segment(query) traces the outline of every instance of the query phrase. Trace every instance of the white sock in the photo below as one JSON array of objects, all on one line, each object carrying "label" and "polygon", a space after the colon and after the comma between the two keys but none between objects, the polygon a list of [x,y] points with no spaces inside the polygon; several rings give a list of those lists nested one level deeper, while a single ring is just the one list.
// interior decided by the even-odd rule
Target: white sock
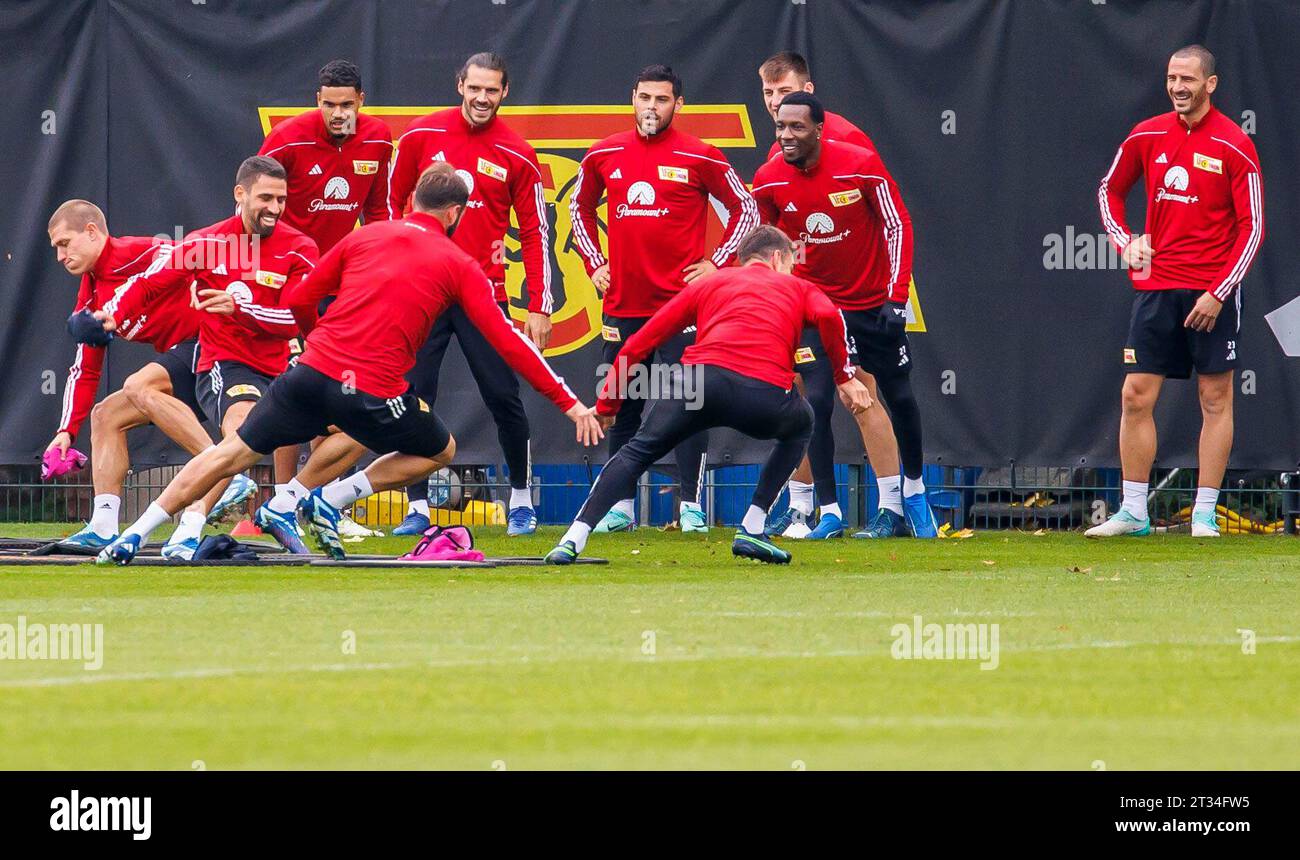
[{"label": "white sock", "polygon": [[822,516],[834,515],[842,520],[843,518],[838,502],[820,506],[820,512]]},{"label": "white sock", "polygon": [[171,516],[154,501],[148,507],[144,513],[122,535],[140,535],[142,545],[151,533],[164,523],[170,520]]},{"label": "white sock", "polygon": [[532,496],[530,488],[517,488],[511,487],[509,507],[511,509],[521,507],[533,509]]},{"label": "white sock", "polygon": [[630,519],[635,519],[635,508],[633,499],[625,499],[619,501],[613,506],[613,510],[615,510],[626,515]]},{"label": "white sock", "polygon": [[1216,511],[1218,497],[1220,492],[1219,488],[1202,487],[1198,487],[1194,508],[1194,514],[1204,514],[1213,517]]},{"label": "white sock", "polygon": [[1148,520],[1148,505],[1147,500],[1149,484],[1145,482],[1136,482],[1124,480],[1122,484],[1123,490],[1123,498],[1122,509],[1138,520]]},{"label": "white sock", "polygon": [[901,487],[901,479],[899,475],[876,479],[879,493],[879,508],[891,511],[899,515],[903,515],[903,495]]},{"label": "white sock", "polygon": [[429,517],[429,505],[427,499],[409,500],[409,505],[408,514],[413,513],[417,513],[422,515],[427,518]]},{"label": "white sock", "polygon": [[92,515],[89,525],[93,532],[102,538],[109,538],[118,534],[119,517],[121,501],[120,497],[112,494],[99,494],[94,497]]},{"label": "white sock", "polygon": [[190,538],[199,539],[206,521],[205,515],[197,511],[187,511],[181,515],[180,525],[176,529],[169,540],[174,543]]},{"label": "white sock", "polygon": [[276,493],[268,503],[270,510],[280,513],[289,513],[295,510],[297,503],[310,494],[310,490],[295,477],[286,484],[276,484]]},{"label": "white sock", "polygon": [[763,534],[765,529],[766,521],[766,513],[759,507],[751,504],[748,509],[742,520],[742,529],[749,534]]},{"label": "white sock", "polygon": [[923,479],[917,478],[904,477],[902,488],[902,493],[904,497],[909,497],[925,493],[926,488]]},{"label": "white sock", "polygon": [[788,484],[790,503],[790,507],[797,510],[806,515],[811,515],[814,507],[814,484],[794,480],[790,480]]},{"label": "white sock", "polygon": [[[323,488],[322,497],[327,503],[340,510],[350,507],[357,500],[368,497],[374,493],[369,479],[365,472],[359,472],[354,475],[340,480]],[[426,499],[424,513],[427,517],[428,508]]]},{"label": "white sock", "polygon": [[580,521],[574,521],[561,539],[561,543],[568,541],[572,541],[577,552],[582,552],[585,548],[591,529],[591,527]]}]

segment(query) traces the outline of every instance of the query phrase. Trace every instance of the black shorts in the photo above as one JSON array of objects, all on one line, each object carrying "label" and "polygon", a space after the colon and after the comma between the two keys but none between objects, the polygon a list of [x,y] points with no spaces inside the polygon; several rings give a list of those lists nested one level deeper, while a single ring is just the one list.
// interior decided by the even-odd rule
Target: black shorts
[{"label": "black shorts", "polygon": [[246,445],[258,453],[267,454],[284,445],[296,445],[325,434],[327,426],[333,425],[378,455],[396,452],[431,458],[446,450],[451,437],[443,422],[409,389],[399,397],[385,399],[350,388],[306,365],[300,363],[277,378],[264,399],[257,404],[237,432]]},{"label": "black shorts", "polygon": [[1136,291],[1133,303],[1128,338],[1123,351],[1123,361],[1126,373],[1150,373],[1173,379],[1188,379],[1193,369],[1199,374],[1215,374],[1233,370],[1237,365],[1240,318],[1240,290],[1235,291],[1223,305],[1213,329],[1206,333],[1184,327],[1185,320],[1204,291],[1197,289]]},{"label": "black shorts", "polygon": [[[905,329],[890,329],[886,327],[881,308],[862,311],[843,310],[848,340],[850,361],[875,377],[910,374],[911,366],[909,343]],[[826,362],[827,356],[817,328],[806,328],[795,356],[794,370],[802,374],[812,369],[806,366],[816,362]]]},{"label": "black shorts", "polygon": [[197,400],[210,421],[221,429],[226,413],[233,403],[262,400],[271,386],[272,378],[239,362],[217,361],[209,370],[198,374],[196,385]]},{"label": "black shorts", "polygon": [[190,339],[177,344],[154,359],[154,363],[159,364],[168,372],[173,396],[189,407],[201,422],[206,417],[196,394],[196,368],[199,356],[198,339]]},{"label": "black shorts", "polygon": [[[650,318],[640,318],[616,317],[604,315],[602,327],[602,361],[607,364],[613,363],[625,342],[647,324]],[[680,365],[683,351],[694,344],[698,327],[691,325],[670,337],[659,346],[648,361]],[[603,381],[603,375],[598,374],[598,383]]]}]

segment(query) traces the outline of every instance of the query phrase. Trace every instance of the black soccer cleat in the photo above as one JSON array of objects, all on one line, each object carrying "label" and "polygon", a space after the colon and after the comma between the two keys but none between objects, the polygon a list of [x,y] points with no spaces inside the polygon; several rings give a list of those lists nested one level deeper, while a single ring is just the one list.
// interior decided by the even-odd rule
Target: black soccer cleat
[{"label": "black soccer cleat", "polygon": [[545,557],[544,561],[548,565],[571,565],[575,563],[578,557],[578,552],[573,541],[564,541],[551,550]]},{"label": "black soccer cleat", "polygon": [[748,533],[743,528],[738,530],[733,540],[732,553],[738,557],[751,559],[766,563],[779,564],[788,564],[792,558],[792,554],[770,542],[765,535]]}]

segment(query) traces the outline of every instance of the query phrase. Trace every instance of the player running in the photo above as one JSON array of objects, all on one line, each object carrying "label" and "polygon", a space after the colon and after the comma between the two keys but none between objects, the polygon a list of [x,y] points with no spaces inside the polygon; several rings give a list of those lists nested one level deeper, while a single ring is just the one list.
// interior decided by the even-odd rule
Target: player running
[{"label": "player running", "polygon": [[[754,178],[754,194],[765,222],[773,223],[801,239],[805,256],[794,272],[820,286],[844,313],[856,361],[874,398],[879,397],[891,411],[888,417],[879,409],[866,412],[863,439],[872,468],[881,476],[897,476],[900,453],[902,465],[902,517],[887,495],[870,525],[854,537],[882,538],[909,531],[915,538],[936,538],[938,531],[922,480],[923,458],[921,417],[910,382],[911,361],[906,330],[906,312],[912,260],[912,226],[898,188],[876,152],[824,138],[824,110],[816,97],[804,91],[785,96],[778,111],[776,127],[782,155],[761,165]],[[830,376],[823,361],[824,345],[811,338],[800,347],[799,366],[817,420],[809,449],[821,519],[809,538],[839,537],[844,532],[833,477],[834,448],[830,424],[833,402]]]},{"label": "player running", "polygon": [[[462,104],[415,120],[401,136],[391,169],[388,205],[391,218],[400,217],[422,172],[437,161],[452,164],[470,190],[469,205],[454,234],[454,242],[474,258],[492,283],[495,299],[509,318],[509,304],[505,286],[505,237],[512,208],[517,219],[529,300],[524,332],[542,350],[550,337],[552,304],[548,221],[540,169],[534,149],[497,117],[509,90],[509,76],[503,57],[485,51],[469,57],[456,77]],[[507,534],[516,536],[534,533],[537,523],[530,489],[529,422],[519,395],[519,383],[509,364],[492,347],[459,306],[454,305],[437,321],[413,368],[411,378],[417,395],[432,406],[437,398],[440,368],[452,335],[456,337],[484,401],[495,422],[511,485]],[[419,534],[429,527],[428,482],[423,478],[408,488],[409,514],[392,534]]]},{"label": "player running", "polygon": [[[333,425],[382,456],[361,473],[312,492],[300,502],[299,510],[322,546],[334,557],[344,557],[336,526],[340,509],[374,492],[403,486],[451,463],[456,445],[440,419],[416,396],[405,378],[436,320],[452,306],[459,306],[495,349],[576,424],[578,441],[594,445],[603,434],[591,408],[584,406],[549,368],[538,349],[512,326],[493,301],[492,289],[479,264],[447,237],[470,198],[465,185],[449,165],[441,165],[424,173],[414,193],[414,210],[405,220],[368,224],[339,242],[302,283],[286,288],[287,299],[309,332],[300,362],[279,378],[237,431],[190,462],[122,537],[98,556],[101,563],[129,564],[150,532],[224,476],[240,471],[281,445],[302,443]],[[321,296],[338,295],[327,314],[315,322],[315,308]],[[320,444],[310,459],[327,458],[340,433]]]},{"label": "player running", "polygon": [[[317,107],[273,127],[257,154],[275,158],[287,172],[288,195],[282,221],[312,238],[322,255],[356,227],[359,215],[366,223],[388,219],[388,174],[393,149],[391,133],[383,120],[359,112],[366,101],[359,69],[351,61],[336,59],[325,64],[318,73]],[[276,492],[271,505],[291,512],[298,501],[288,490],[287,481],[297,470],[297,450],[288,448],[275,453]],[[343,522],[345,534],[365,536],[378,534],[358,525],[345,515]],[[336,465],[344,471],[355,462],[346,459]],[[365,449],[354,445],[353,456],[359,459]],[[300,342],[295,338],[290,349],[300,350]]]},{"label": "player running", "polygon": [[[1102,222],[1128,267],[1135,292],[1128,338],[1123,354],[1125,370],[1119,440],[1123,479],[1123,507],[1104,523],[1085,532],[1090,538],[1149,534],[1148,483],[1158,444],[1153,412],[1165,378],[1187,379],[1195,368],[1203,421],[1199,446],[1198,488],[1190,525],[1193,537],[1219,537],[1216,504],[1232,446],[1234,369],[1238,362],[1242,283],[1256,255],[1264,233],[1262,176],[1253,142],[1234,122],[1212,106],[1210,98],[1218,83],[1213,53],[1197,44],[1176,51],[1167,63],[1166,90],[1174,110],[1138,123],[1122,143],[1098,190]],[[1133,234],[1126,225],[1125,196],[1141,174],[1145,176],[1146,234]]]},{"label": "player running", "polygon": [[682,289],[624,343],[603,385],[596,412],[607,427],[617,413],[629,369],[647,358],[659,345],[691,323],[698,327],[696,343],[684,349],[683,363],[700,371],[703,389],[696,404],[685,398],[662,399],[655,404],[633,438],[608,461],[574,522],[545,560],[551,564],[572,564],[581,553],[593,528],[608,509],[631,492],[642,472],[687,437],[714,427],[730,427],[758,439],[778,440],[762,471],[753,498],[731,547],[734,555],[771,563],[789,563],[791,554],[770,542],[763,533],[767,514],[788,475],[803,455],[812,431],[812,409],[793,386],[792,359],[805,326],[815,326],[825,344],[840,397],[853,412],[868,408],[871,402],[866,387],[853,376],[843,316],[817,286],[789,274],[794,266],[794,246],[780,230],[766,225],[755,229],[740,243],[737,266],[700,279]]},{"label": "player running", "polygon": [[[742,238],[759,223],[754,200],[720,150],[673,126],[674,115],[683,105],[681,79],[667,66],[653,65],[638,73],[632,93],[636,128],[610,136],[590,147],[581,164],[570,203],[574,240],[596,289],[603,295],[603,362],[610,363],[625,341],[637,332],[655,312],[687,285],[727,264]],[[699,499],[699,486],[706,464],[708,437],[703,434],[682,440],[675,451],[681,486],[679,525],[684,532],[708,531]],[[609,434],[610,458],[633,437],[640,423],[645,401],[636,397],[625,402]],[[728,211],[727,229],[717,249],[707,257],[704,241],[710,195],[720,201]],[[634,501],[631,496],[616,501],[597,531],[622,531],[635,527]],[[675,366],[694,338],[694,331],[680,331],[657,346],[657,360]],[[602,194],[608,192],[608,259],[599,246],[597,210]]]},{"label": "player running", "polygon": [[[203,412],[225,437],[231,436],[270,387],[271,380],[286,369],[289,352],[288,340],[298,334],[298,325],[284,301],[284,294],[312,269],[317,259],[315,242],[288,224],[279,224],[287,193],[286,172],[273,158],[254,156],[244,160],[237,173],[234,194],[238,214],[189,234],[180,244],[158,251],[149,269],[96,314],[108,331],[131,328],[147,307],[169,292],[183,292],[190,287],[200,309],[216,311],[203,316],[200,327],[196,395]],[[184,536],[191,552],[198,547],[198,534]],[[266,531],[273,523],[255,517],[255,523]]]}]

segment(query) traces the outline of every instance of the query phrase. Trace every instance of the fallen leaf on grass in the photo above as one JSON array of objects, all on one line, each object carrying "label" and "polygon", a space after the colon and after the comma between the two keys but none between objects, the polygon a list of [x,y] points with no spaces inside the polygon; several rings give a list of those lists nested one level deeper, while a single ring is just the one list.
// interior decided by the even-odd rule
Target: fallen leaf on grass
[{"label": "fallen leaf on grass", "polygon": [[1092,571],[1092,567],[1082,568],[1081,569],[1078,565],[1066,568],[1067,572],[1078,573],[1088,573]]},{"label": "fallen leaf on grass", "polygon": [[983,560],[983,564],[987,565],[992,566],[996,564],[996,560]]}]

